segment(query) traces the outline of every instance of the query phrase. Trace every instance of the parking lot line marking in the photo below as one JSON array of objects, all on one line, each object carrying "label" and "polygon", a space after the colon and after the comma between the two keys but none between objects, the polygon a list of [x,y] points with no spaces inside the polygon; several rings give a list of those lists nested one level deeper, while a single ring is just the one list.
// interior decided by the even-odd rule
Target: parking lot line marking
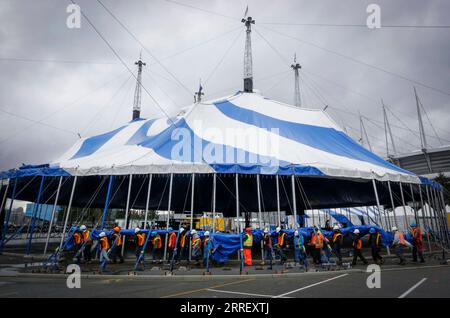
[{"label": "parking lot line marking", "polygon": [[255,280],[255,278],[251,278],[251,279],[240,280],[228,283],[217,285],[209,287],[202,288],[189,291],[182,292],[174,294],[163,296],[160,298],[168,298],[180,296],[207,290],[208,288],[212,288],[213,289],[240,283],[251,281]]},{"label": "parking lot line marking", "polygon": [[415,289],[427,280],[427,278],[424,278],[421,280],[405,292],[397,298],[404,298],[409,294]]},{"label": "parking lot line marking", "polygon": [[272,295],[267,295],[259,294],[247,293],[243,292],[229,291],[213,289],[205,289],[208,291],[221,293],[225,293],[241,295],[252,296],[257,297],[270,298],[275,297]]},{"label": "parking lot line marking", "polygon": [[310,285],[306,286],[300,288],[286,293],[275,296],[273,297],[276,298],[280,298],[293,293],[307,289],[330,281],[343,277],[347,276],[349,274],[343,274],[332,278],[321,281]]}]

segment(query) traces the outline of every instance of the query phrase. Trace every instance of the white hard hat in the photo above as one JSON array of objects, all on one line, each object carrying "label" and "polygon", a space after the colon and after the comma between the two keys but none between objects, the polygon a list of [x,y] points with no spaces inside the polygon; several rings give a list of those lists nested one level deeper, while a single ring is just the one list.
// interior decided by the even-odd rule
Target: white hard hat
[{"label": "white hard hat", "polygon": [[334,225],[333,228],[333,230],[339,230],[340,229],[338,225]]},{"label": "white hard hat", "polygon": [[85,225],[84,224],[80,226],[80,230],[82,231],[86,231],[86,229],[87,229]]},{"label": "white hard hat", "polygon": [[210,232],[209,231],[205,231],[204,235],[207,236],[211,235],[210,234]]},{"label": "white hard hat", "polygon": [[140,232],[140,228],[138,227],[137,226],[134,230],[134,232],[135,234],[139,232]]},{"label": "white hard hat", "polygon": [[264,231],[264,233],[268,234],[267,233],[269,232],[267,228],[265,228]]},{"label": "white hard hat", "polygon": [[99,235],[99,237],[105,237],[106,236],[105,232],[101,232]]},{"label": "white hard hat", "polygon": [[182,227],[180,227],[179,232],[180,234],[184,232],[184,228]]},{"label": "white hard hat", "polygon": [[298,230],[295,230],[294,233],[295,236],[298,236],[299,234]]},{"label": "white hard hat", "polygon": [[277,227],[276,230],[277,233],[281,231],[281,227]]},{"label": "white hard hat", "polygon": [[191,230],[190,232],[192,235],[197,233],[195,229]]},{"label": "white hard hat", "polygon": [[360,234],[360,233],[359,229],[356,229],[352,232],[355,234]]},{"label": "white hard hat", "polygon": [[393,226],[392,229],[393,233],[394,232],[398,230],[396,226]]}]

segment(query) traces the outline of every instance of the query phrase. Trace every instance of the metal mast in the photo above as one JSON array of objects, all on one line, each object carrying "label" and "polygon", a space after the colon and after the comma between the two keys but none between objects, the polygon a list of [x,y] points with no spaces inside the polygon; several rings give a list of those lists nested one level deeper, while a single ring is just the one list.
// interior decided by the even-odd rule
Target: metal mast
[{"label": "metal mast", "polygon": [[420,108],[420,104],[416,89],[414,86],[414,92],[416,101],[419,124],[420,136],[421,141],[421,145],[422,151],[426,152],[427,147],[427,143],[426,139],[425,134]]},{"label": "metal mast", "polygon": [[245,18],[248,11],[248,7],[247,7],[244,18],[240,21],[245,24],[246,28],[246,38],[244,58],[244,92],[253,92],[253,81],[252,64],[252,60],[251,37],[251,24],[255,24],[255,20],[250,17]]},{"label": "metal mast", "polygon": [[291,67],[294,71],[295,77],[295,96],[294,98],[295,106],[300,107],[301,107],[301,98],[300,91],[299,74],[299,70],[301,67],[301,66],[296,60],[296,55],[294,55],[294,64],[291,65]]},{"label": "metal mast", "polygon": [[360,119],[360,123],[361,137],[360,139],[361,145],[364,145],[364,138],[362,137],[365,137],[368,146],[370,151],[372,152],[372,148],[368,137],[367,132],[364,125],[362,116],[359,114]]},{"label": "metal mast", "polygon": [[141,90],[142,70],[142,66],[143,66],[147,65],[141,59],[141,55],[139,59],[134,65],[138,65],[138,70],[136,86],[134,96],[133,110],[132,117],[133,120],[140,118],[141,104]]},{"label": "metal mast", "polygon": [[390,138],[393,150],[393,154],[395,155],[398,153],[397,152],[394,141],[393,136],[388,118],[387,116],[385,104],[384,103],[382,98],[381,100],[382,106],[384,119],[385,133],[386,143],[387,153],[387,157],[390,158],[391,156],[391,154],[389,152],[388,137],[388,133]]},{"label": "metal mast", "polygon": [[196,103],[200,103],[202,99],[202,95],[204,95],[203,90],[202,92],[203,88],[201,84],[201,79],[199,83],[199,88],[197,92],[195,92],[194,98],[194,102]]}]

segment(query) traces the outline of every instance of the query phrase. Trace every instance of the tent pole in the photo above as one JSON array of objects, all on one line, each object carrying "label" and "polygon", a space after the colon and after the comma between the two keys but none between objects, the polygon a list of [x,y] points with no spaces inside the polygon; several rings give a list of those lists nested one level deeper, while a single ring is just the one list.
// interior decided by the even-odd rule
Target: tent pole
[{"label": "tent pole", "polygon": [[294,223],[294,228],[296,231],[298,227],[297,216],[297,210],[296,201],[295,184],[295,176],[294,173],[291,177],[292,191],[293,205]]},{"label": "tent pole", "polygon": [[379,199],[376,185],[375,179],[372,179],[372,183],[375,195],[376,201],[377,206],[378,210],[380,226],[382,227],[383,226],[381,222],[381,214],[380,214],[381,212]]},{"label": "tent pole", "polygon": [[[424,207],[422,192],[421,186],[422,185],[418,184],[419,191],[420,203],[422,218],[422,228],[425,229],[426,229],[427,225],[425,212]],[[431,252],[431,244],[430,240],[429,227],[426,231],[427,235],[427,240],[429,252]]]},{"label": "tent pole", "polygon": [[431,203],[428,186],[426,184],[425,187],[427,198],[427,205],[430,218],[430,222],[432,231],[433,232],[433,236],[435,239],[436,241],[436,226],[434,217],[432,211],[431,207]]},{"label": "tent pole", "polygon": [[164,252],[163,261],[166,261],[167,254],[168,240],[168,233],[170,218],[171,203],[172,197],[173,177],[173,173],[171,173],[170,176],[169,190],[168,207],[166,224],[166,228],[165,243]]},{"label": "tent pole", "polygon": [[31,219],[31,225],[29,231],[29,237],[27,246],[26,251],[26,255],[30,255],[31,247],[36,220],[38,210],[39,210],[42,193],[44,184],[45,177],[41,175],[41,180],[40,184],[36,201],[34,207]]},{"label": "tent pole", "polygon": [[74,179],[68,205],[64,223],[63,230],[60,243],[59,250],[60,252],[62,247],[64,241],[64,237],[65,235],[68,222],[71,210],[73,199],[74,194],[76,186],[78,176],[75,176]]},{"label": "tent pole", "polygon": [[[6,188],[1,202],[0,205],[0,216],[3,212],[4,208],[6,204],[7,194],[9,189],[10,179],[8,179],[8,183],[6,184]],[[0,190],[2,186],[3,188],[3,182],[1,183]],[[2,236],[4,232],[2,230]],[[5,218],[6,220],[6,216],[5,214]],[[6,210],[5,213],[6,215]]]},{"label": "tent pole", "polygon": [[212,227],[212,232],[215,233],[216,224],[215,220],[216,222],[216,173],[214,173],[213,176],[213,204]]},{"label": "tent pole", "polygon": [[402,204],[404,213],[404,222],[405,220],[404,229],[405,232],[408,231],[408,219],[407,215],[406,206],[404,198],[403,188],[402,186],[402,182],[399,182],[401,195]]},{"label": "tent pole", "polygon": [[[110,174],[108,187],[107,191],[107,195],[105,200],[105,204],[102,215],[101,226],[101,230],[103,230],[105,226],[105,225],[107,210],[109,206],[110,197],[113,183],[113,176],[111,175]],[[126,225],[125,223],[125,227],[126,229]]]},{"label": "tent pole", "polygon": [[[191,197],[191,205],[190,224],[190,232],[193,228],[193,223],[194,205],[194,193],[195,179],[195,175],[196,174],[192,173],[192,178]],[[192,240],[189,240],[189,261],[191,261],[192,255]]]},{"label": "tent pole", "polygon": [[415,200],[414,195],[412,184],[413,183],[410,183],[410,187],[411,197],[413,204],[413,208],[415,221],[417,225],[421,224],[419,222],[417,210],[419,209],[416,209],[416,204]]},{"label": "tent pole", "polygon": [[[259,228],[262,232],[263,231],[262,226],[262,213],[261,204],[260,185],[260,176],[258,173],[256,176],[257,186],[257,190],[258,208]],[[264,255],[263,244],[263,240],[261,240],[261,254],[262,262],[264,262]]]},{"label": "tent pole", "polygon": [[63,176],[60,176],[57,190],[54,203],[53,205],[51,219],[49,224],[49,228],[47,234],[46,241],[44,249],[44,256],[45,256],[47,251],[50,235],[56,211],[57,204],[59,197],[60,191],[62,184]]},{"label": "tent pole", "polygon": [[146,229],[147,225],[148,219],[149,203],[151,190],[152,182],[152,174],[149,174],[149,179],[147,195],[146,202],[145,212],[144,223],[144,229]]},{"label": "tent pole", "polygon": [[[18,177],[14,178],[14,183],[12,192],[12,196],[10,201],[9,208],[6,215],[5,216],[5,221],[4,221],[2,234],[0,248],[0,254],[3,250],[4,244],[4,240],[5,240],[8,227],[9,223],[10,216],[12,212],[12,209],[16,194],[17,184],[17,178]],[[9,185],[9,181],[8,184],[5,194],[4,206],[6,204],[6,200],[7,192]]]},{"label": "tent pole", "polygon": [[437,191],[437,190],[433,188],[432,190],[434,199],[435,201],[436,211],[440,225],[440,230],[442,237],[442,241],[443,243],[447,243],[447,236],[444,222],[443,213],[442,215],[443,210],[441,209],[441,205],[438,198]]},{"label": "tent pole", "polygon": [[444,223],[447,235],[446,235],[449,246],[450,246],[450,241],[448,225],[448,220],[446,207],[444,195],[443,189],[439,192],[440,194],[441,204],[443,208],[443,211]]},{"label": "tent pole", "polygon": [[390,182],[388,179],[388,187],[391,203],[392,208],[393,212],[394,220],[394,225],[398,228],[397,218],[395,209],[395,205],[394,203],[392,191]]},{"label": "tent pole", "polygon": [[[242,231],[240,219],[240,215],[239,196],[239,188],[238,175],[236,172],[235,177],[235,184],[236,196],[235,194],[236,200],[236,213],[238,226],[237,227],[237,231],[240,238],[240,249],[242,249]],[[240,260],[242,264],[242,259],[243,255],[241,255],[241,251],[239,249],[238,252],[238,260]],[[242,266],[241,264],[241,271],[242,273]]]},{"label": "tent pole", "polygon": [[[131,173],[129,176],[129,182],[127,194],[126,208],[125,211],[125,222],[124,227],[126,230],[127,226],[129,213],[130,205],[129,207],[131,192],[132,184],[132,180],[133,176]],[[125,249],[126,236],[124,234],[123,236],[123,242],[122,246],[121,255],[124,255]]]},{"label": "tent pole", "polygon": [[281,218],[280,201],[279,184],[279,177],[280,176],[276,175],[276,182],[277,200],[277,218],[278,226],[282,227],[281,226]]}]

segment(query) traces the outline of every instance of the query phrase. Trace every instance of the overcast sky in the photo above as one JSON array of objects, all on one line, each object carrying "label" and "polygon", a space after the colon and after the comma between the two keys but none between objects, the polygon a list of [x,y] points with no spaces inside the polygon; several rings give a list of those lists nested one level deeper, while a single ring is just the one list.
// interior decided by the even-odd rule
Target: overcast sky
[{"label": "overcast sky", "polygon": [[[206,99],[233,93],[242,88],[244,40],[244,26],[239,22],[248,3],[250,15],[257,21],[252,34],[254,78],[254,86],[267,97],[290,103],[294,101],[294,76],[289,67],[295,53],[301,66],[301,89],[304,107],[321,108],[328,104],[327,112],[357,140],[360,136],[358,112],[367,117],[364,121],[374,152],[386,156],[381,97],[395,115],[388,111],[398,152],[406,152],[419,149],[418,126],[413,88],[414,84],[428,116],[423,115],[428,144],[433,147],[442,145],[435,135],[434,129],[444,145],[450,145],[450,28],[393,28],[369,29],[365,27],[309,26],[292,24],[366,24],[366,8],[371,2],[381,5],[381,25],[448,25],[449,1],[396,0],[376,1],[349,0],[233,1],[180,0],[176,2],[160,0],[101,0],[145,46],[142,56],[146,64],[142,83],[168,114],[176,114],[178,109],[191,103],[201,77]],[[46,163],[56,159],[79,138],[113,129],[130,120],[132,108],[135,80],[84,18],[79,29],[69,29],[66,25],[68,0],[0,0],[0,170],[16,167],[23,163]],[[94,0],[79,0],[82,10],[132,70],[142,47]],[[162,113],[147,94],[143,92],[142,117],[162,117]],[[151,57],[149,50],[164,66]]]}]

